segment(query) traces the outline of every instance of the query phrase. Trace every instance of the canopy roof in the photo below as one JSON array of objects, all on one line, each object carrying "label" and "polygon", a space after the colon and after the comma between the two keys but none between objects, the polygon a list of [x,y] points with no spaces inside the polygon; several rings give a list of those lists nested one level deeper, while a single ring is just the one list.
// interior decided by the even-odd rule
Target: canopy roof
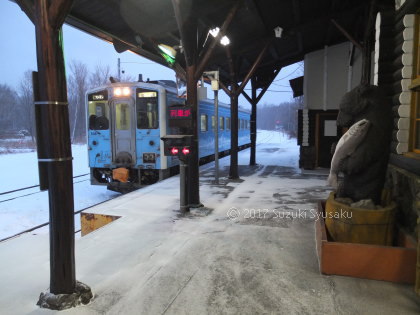
[{"label": "canopy roof", "polygon": [[[236,64],[238,83],[243,80],[268,39],[273,39],[255,74],[256,86],[261,86],[272,77],[275,70],[302,60],[305,54],[322,48],[326,45],[334,45],[348,40],[331,21],[334,20],[358,42],[362,42],[369,13],[370,1],[359,0],[243,0],[226,32],[231,42],[229,45]],[[157,49],[157,44],[161,43],[172,46],[180,46],[180,35],[172,1],[168,0],[75,0],[65,22],[75,27],[112,43],[118,52],[129,50],[161,64],[168,65]],[[198,53],[205,51],[212,37],[208,37],[208,30],[222,25],[232,8],[238,0],[173,0],[181,3],[181,11],[183,16],[191,15],[197,18],[198,31],[197,36]],[[220,70],[221,80],[227,82],[229,77],[229,65],[224,46],[218,45],[211,57],[205,70]],[[181,67],[185,67],[185,58],[178,50],[177,61]],[[281,38],[275,38],[274,28],[279,27],[283,28]],[[393,1],[389,0],[376,1],[381,5],[392,5]]]}]

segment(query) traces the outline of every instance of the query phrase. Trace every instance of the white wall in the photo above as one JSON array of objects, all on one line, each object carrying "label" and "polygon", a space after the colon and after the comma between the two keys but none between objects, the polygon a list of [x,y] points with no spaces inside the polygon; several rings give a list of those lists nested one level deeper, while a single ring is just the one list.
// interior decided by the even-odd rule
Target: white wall
[{"label": "white wall", "polygon": [[310,109],[323,109],[325,110],[338,109],[339,103],[343,95],[348,91],[348,87],[353,88],[360,83],[361,74],[362,56],[360,50],[355,49],[353,65],[351,70],[349,66],[349,59],[351,51],[351,45],[348,41],[341,44],[327,47],[323,49],[305,55],[304,64],[304,69],[305,83],[304,87],[305,103],[305,108]]}]

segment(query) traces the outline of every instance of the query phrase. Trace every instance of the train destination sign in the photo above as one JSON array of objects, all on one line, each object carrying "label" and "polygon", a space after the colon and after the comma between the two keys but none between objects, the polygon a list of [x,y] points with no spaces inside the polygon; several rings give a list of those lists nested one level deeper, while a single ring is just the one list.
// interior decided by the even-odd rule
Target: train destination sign
[{"label": "train destination sign", "polygon": [[189,118],[191,115],[191,110],[190,108],[184,109],[186,108],[183,108],[179,109],[171,109],[169,110],[170,116],[171,119],[184,118]]},{"label": "train destination sign", "polygon": [[168,119],[169,127],[191,128],[192,126],[192,111],[190,106],[187,106],[180,105],[176,106],[172,106],[168,108]]},{"label": "train destination sign", "polygon": [[107,100],[108,98],[108,93],[105,89],[104,91],[102,91],[94,93],[88,95],[88,100],[91,101],[98,101]]},{"label": "train destination sign", "polygon": [[157,97],[157,92],[153,91],[148,91],[150,92],[138,92],[138,98],[150,98]]}]

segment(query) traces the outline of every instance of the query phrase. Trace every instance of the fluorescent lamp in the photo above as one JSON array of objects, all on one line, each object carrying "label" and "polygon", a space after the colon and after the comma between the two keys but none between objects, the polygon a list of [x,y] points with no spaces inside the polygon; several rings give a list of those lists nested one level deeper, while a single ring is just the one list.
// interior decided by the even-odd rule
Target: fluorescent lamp
[{"label": "fluorescent lamp", "polygon": [[168,45],[163,44],[159,44],[158,47],[163,53],[174,59],[175,59],[177,53],[175,49]]}]

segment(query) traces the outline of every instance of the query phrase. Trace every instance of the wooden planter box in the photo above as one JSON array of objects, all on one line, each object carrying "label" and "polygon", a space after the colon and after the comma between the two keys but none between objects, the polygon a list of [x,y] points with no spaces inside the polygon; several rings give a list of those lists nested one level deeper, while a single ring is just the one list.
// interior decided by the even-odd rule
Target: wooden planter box
[{"label": "wooden planter box", "polygon": [[416,243],[412,238],[399,230],[398,247],[386,246],[335,242],[328,238],[328,234],[323,217],[325,204],[324,202],[318,202],[318,211],[320,219],[316,221],[315,226],[316,233],[317,249],[319,260],[320,270],[323,274],[348,276],[376,280],[380,280],[411,284],[415,283],[416,275],[416,262],[417,258]]}]

